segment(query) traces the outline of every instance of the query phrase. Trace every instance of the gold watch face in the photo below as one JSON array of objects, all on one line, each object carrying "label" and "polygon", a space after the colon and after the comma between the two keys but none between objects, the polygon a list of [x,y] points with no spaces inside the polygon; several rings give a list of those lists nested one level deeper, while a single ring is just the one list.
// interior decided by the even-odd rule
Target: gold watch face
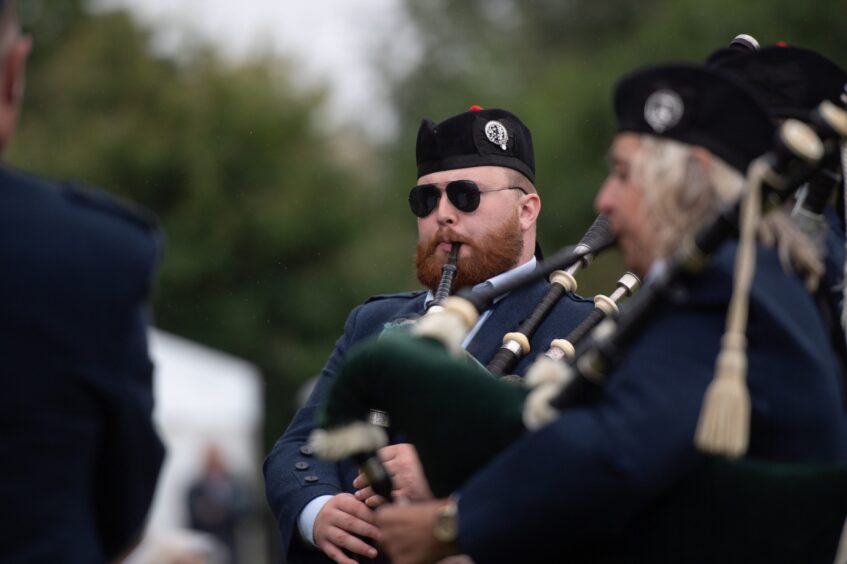
[{"label": "gold watch face", "polygon": [[447,543],[455,541],[458,535],[457,506],[453,503],[449,503],[439,508],[437,512],[433,532],[434,535],[437,540]]}]

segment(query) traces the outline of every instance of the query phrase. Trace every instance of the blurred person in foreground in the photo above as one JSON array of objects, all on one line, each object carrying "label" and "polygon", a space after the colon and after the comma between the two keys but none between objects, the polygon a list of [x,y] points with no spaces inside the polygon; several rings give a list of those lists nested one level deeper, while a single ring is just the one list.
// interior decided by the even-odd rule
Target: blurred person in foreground
[{"label": "blurred person in foreground", "polygon": [[[732,288],[737,241],[728,241],[718,251],[707,268],[667,294],[614,370],[607,375],[603,396],[595,403],[567,409],[538,431],[526,434],[468,480],[450,498],[381,508],[376,515],[382,543],[394,563],[432,562],[452,554],[466,553],[476,562],[560,561],[604,545],[632,527],[674,486],[706,465],[709,457],[695,446],[694,437],[704,395],[713,377]],[[773,127],[752,93],[740,81],[704,67],[671,65],[645,69],[621,79],[614,94],[618,133],[609,152],[610,172],[595,201],[595,208],[609,218],[627,267],[651,282],[680,242],[697,231],[723,204],[737,199],[744,187],[744,175],[750,162],[773,146]],[[815,463],[847,463],[847,424],[841,405],[837,367],[824,327],[803,281],[813,284],[823,269],[814,246],[782,212],[774,212],[761,221],[759,236],[773,247],[758,244],[755,275],[749,299],[747,380],[751,405],[748,456],[758,460]]]},{"label": "blurred person in foreground", "polygon": [[[161,246],[155,226],[148,216],[102,193],[30,175],[4,165],[0,167],[0,327],[0,352],[5,364],[0,381],[0,559],[5,564],[31,562],[105,562],[125,553],[139,538],[152,497],[164,451],[152,423],[151,363],[147,349],[148,299]],[[32,40],[21,33],[13,1],[0,1],[0,149],[6,149],[15,131],[23,95],[26,62]]]},{"label": "blurred person in foreground", "polygon": [[[351,462],[338,464],[317,459],[306,442],[315,424],[316,413],[337,370],[352,346],[389,328],[424,315],[438,285],[441,271],[454,242],[461,242],[453,287],[493,288],[536,266],[536,224],[542,205],[535,184],[535,163],[530,130],[512,113],[497,109],[473,108],[437,124],[425,118],[420,126],[416,143],[417,183],[408,196],[411,209],[417,219],[418,235],[416,266],[418,280],[430,290],[375,296],[353,310],[311,396],[267,458],[264,468],[267,498],[278,523],[288,561],[353,562],[352,558],[377,558],[378,550],[364,541],[379,537],[374,508],[381,502]],[[513,331],[527,318],[550,285],[545,279],[504,296],[485,312],[462,344],[482,365],[488,363],[498,350],[506,333]],[[538,353],[546,350],[553,339],[566,334],[593,309],[593,302],[567,293],[531,339],[532,353],[524,357],[514,371],[521,376]],[[382,448],[379,455],[394,478],[395,495],[412,499],[432,498],[414,447],[402,442]]]}]

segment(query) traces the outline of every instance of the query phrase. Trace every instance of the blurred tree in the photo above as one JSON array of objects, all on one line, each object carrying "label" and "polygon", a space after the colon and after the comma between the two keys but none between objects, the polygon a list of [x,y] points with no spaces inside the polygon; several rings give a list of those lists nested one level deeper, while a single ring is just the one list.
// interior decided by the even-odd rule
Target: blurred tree
[{"label": "blurred tree", "polygon": [[[395,149],[401,156],[414,141],[414,133],[423,115],[439,120],[462,111],[472,104],[509,109],[522,117],[533,131],[539,189],[544,202],[540,225],[540,241],[548,252],[577,240],[593,218],[592,200],[605,175],[604,154],[613,134],[611,95],[616,80],[628,71],[647,64],[669,61],[702,61],[710,51],[725,45],[738,33],[752,33],[764,45],[781,40],[819,50],[837,62],[847,64],[847,47],[840,37],[847,25],[847,14],[841,0],[825,0],[812,4],[786,0],[751,0],[741,4],[724,0],[703,3],[692,0],[651,0],[635,3],[624,0],[477,0],[417,2],[404,1],[414,32],[411,38],[388,37],[387,43],[414,39],[421,44],[418,64],[399,73],[385,70],[392,83],[402,140]],[[580,276],[580,287],[585,293],[606,292],[622,267],[614,254]],[[384,57],[390,57],[390,49],[380,50]],[[382,60],[384,69],[397,68]]]},{"label": "blurred tree", "polygon": [[356,277],[370,278],[379,260],[351,265],[351,234],[372,209],[362,186],[369,148],[357,141],[357,163],[342,166],[343,148],[313,126],[324,102],[320,91],[301,91],[290,81],[296,69],[290,62],[269,58],[241,64],[227,64],[202,45],[176,60],[152,53],[151,32],[137,25],[127,12],[88,13],[82,1],[45,1],[29,5],[23,16],[36,40],[22,122],[9,160],[15,165],[59,177],[82,179],[148,206],[159,215],[166,234],[166,249],[155,306],[157,326],[256,362],[267,379],[268,441],[281,434],[293,412],[295,391],[302,381],[319,371],[352,306],[366,294]]}]

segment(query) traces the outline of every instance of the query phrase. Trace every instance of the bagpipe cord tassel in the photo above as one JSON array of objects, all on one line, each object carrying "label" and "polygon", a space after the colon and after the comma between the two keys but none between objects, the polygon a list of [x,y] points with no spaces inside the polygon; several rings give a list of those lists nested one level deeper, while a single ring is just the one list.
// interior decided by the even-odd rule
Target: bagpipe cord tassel
[{"label": "bagpipe cord tassel", "polygon": [[695,445],[703,452],[735,458],[745,454],[749,441],[750,411],[750,398],[746,383],[747,361],[745,336],[749,305],[749,295],[755,271],[756,251],[756,233],[761,213],[761,182],[765,164],[756,160],[750,168],[741,212],[740,237],[735,263],[733,290],[728,312],[726,330],[721,340],[721,349],[717,359],[715,376],[706,391],[695,436]]}]

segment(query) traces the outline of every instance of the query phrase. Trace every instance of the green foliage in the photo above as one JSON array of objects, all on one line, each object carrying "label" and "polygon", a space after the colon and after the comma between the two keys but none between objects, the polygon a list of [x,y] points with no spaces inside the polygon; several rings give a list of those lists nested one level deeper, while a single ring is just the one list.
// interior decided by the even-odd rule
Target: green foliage
[{"label": "green foliage", "polygon": [[[9,159],[15,165],[58,177],[81,179],[141,203],[158,213],[166,235],[166,249],[155,304],[157,326],[249,359],[260,367],[267,380],[269,438],[280,434],[292,412],[294,392],[301,382],[318,371],[343,325],[347,311],[369,291],[354,284],[360,268],[340,269],[352,245],[349,235],[367,211],[358,172],[342,166],[337,146],[313,126],[323,101],[320,92],[301,92],[290,83],[294,69],[287,61],[268,59],[233,66],[202,47],[177,61],[152,54],[149,34],[122,11],[88,15],[77,6],[65,20],[35,19],[30,26],[36,42],[22,122]],[[54,39],[44,44],[38,43],[43,34]]]},{"label": "green foliage", "polygon": [[[538,188],[544,202],[538,236],[547,252],[576,241],[593,219],[593,199],[605,176],[604,155],[613,135],[612,92],[616,80],[628,71],[645,65],[671,61],[702,61],[712,50],[727,45],[738,32],[756,36],[764,46],[783,39],[792,44],[816,49],[843,65],[847,63],[847,46],[842,38],[847,27],[847,13],[841,0],[807,3],[785,0],[711,1],[649,0],[635,3],[623,0],[474,0],[423,2],[404,2],[422,44],[420,64],[394,82],[394,97],[401,121],[402,142],[395,144],[399,153],[409,150],[421,115],[439,120],[465,110],[472,104],[509,109],[523,118],[532,130],[536,153]],[[622,267],[613,257],[594,266],[579,277],[584,293],[606,292]]]}]

